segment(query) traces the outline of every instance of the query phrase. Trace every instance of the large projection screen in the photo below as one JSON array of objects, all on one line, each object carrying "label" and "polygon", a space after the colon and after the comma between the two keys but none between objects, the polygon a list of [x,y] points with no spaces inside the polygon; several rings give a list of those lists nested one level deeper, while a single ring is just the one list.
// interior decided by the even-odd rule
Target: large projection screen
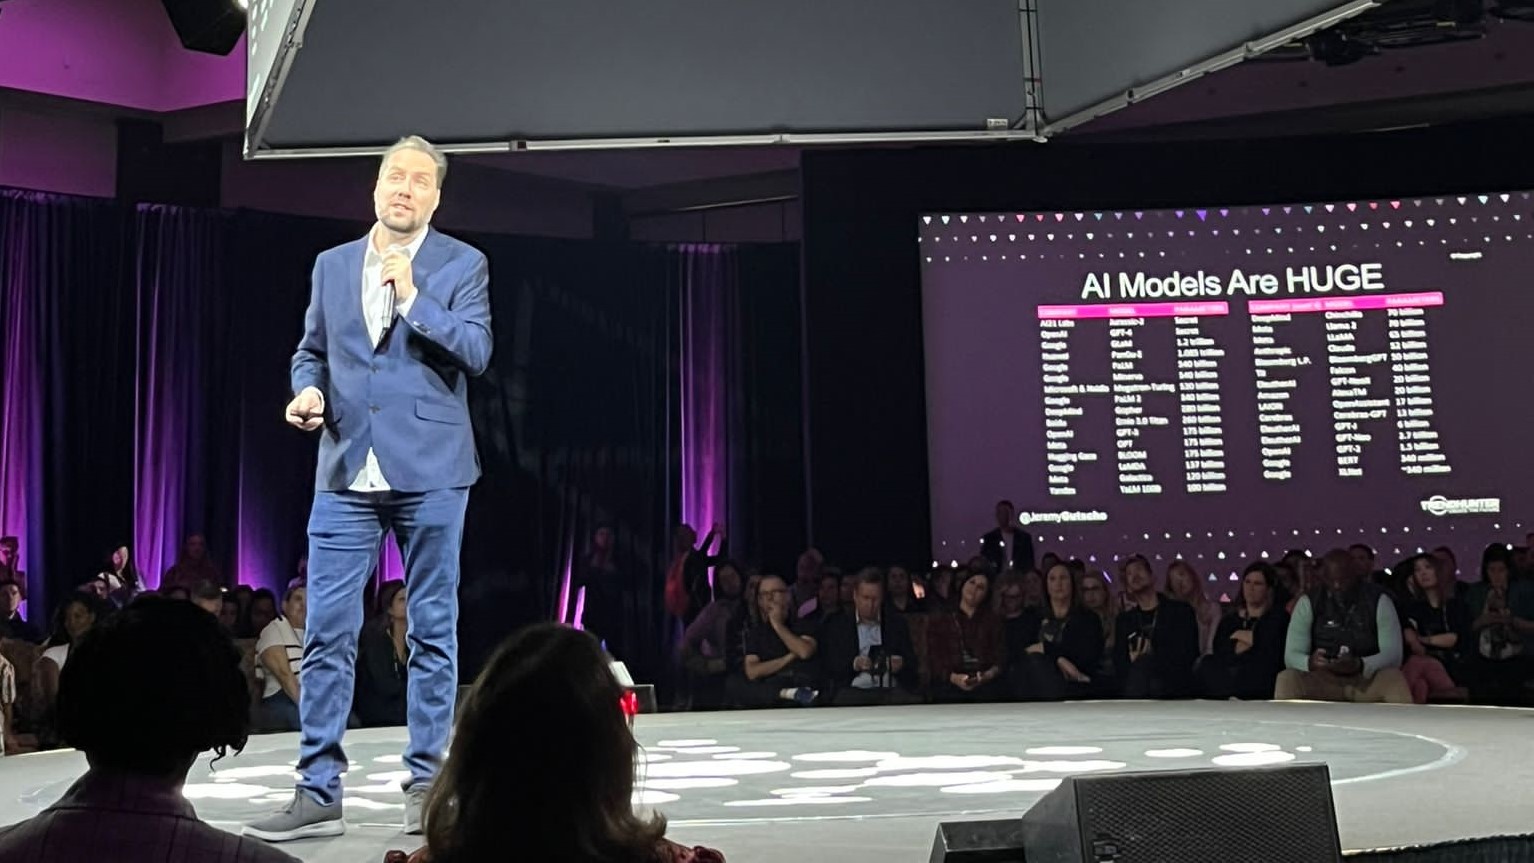
[{"label": "large projection screen", "polygon": [[1110,571],[1129,552],[1149,554],[1160,572],[1177,556],[1193,562],[1218,597],[1248,560],[1365,542],[1389,565],[1409,554],[1447,544],[1471,579],[1485,544],[1524,541],[1534,494],[1520,465],[1534,418],[1527,334],[1534,329],[1534,203],[1527,191],[1422,198],[1104,212],[933,213],[920,218],[920,241],[934,551],[946,563],[976,554],[998,498],[1012,498],[1038,549],[1078,556]]},{"label": "large projection screen", "polygon": [[[652,142],[783,136],[1010,137],[1027,115],[1023,19],[1016,0],[967,0],[955,4],[924,0],[739,0],[653,0],[640,4],[604,0],[505,0],[497,3],[307,0],[302,40],[246,153],[381,147],[408,130],[445,143],[542,142]],[[254,46],[250,76],[272,75],[262,66],[265,44]]]}]

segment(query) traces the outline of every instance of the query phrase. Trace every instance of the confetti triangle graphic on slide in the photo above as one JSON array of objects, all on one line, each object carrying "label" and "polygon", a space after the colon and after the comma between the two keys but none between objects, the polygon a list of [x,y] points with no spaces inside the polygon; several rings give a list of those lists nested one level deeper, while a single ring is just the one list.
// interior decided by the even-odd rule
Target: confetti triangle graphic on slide
[{"label": "confetti triangle graphic on slide", "polygon": [[1143,217],[1143,212],[1138,211],[1134,213],[1136,220],[1141,220]]},{"label": "confetti triangle graphic on slide", "polygon": [[1489,196],[1485,195],[1478,196],[1478,201],[1483,205],[1487,204],[1489,200]]},{"label": "confetti triangle graphic on slide", "polygon": [[1346,206],[1349,212],[1355,212],[1357,209],[1357,204],[1352,202],[1348,202]]},{"label": "confetti triangle graphic on slide", "polygon": [[1103,217],[1103,213],[1099,212],[1094,213],[1095,220],[1100,221]]},{"label": "confetti triangle graphic on slide", "polygon": [[1230,210],[1225,208],[1223,208],[1218,211],[1222,217],[1228,217]]},{"label": "confetti triangle graphic on slide", "polygon": [[1077,222],[1082,221],[1084,217],[1084,213],[1074,213],[1074,217]]},{"label": "confetti triangle graphic on slide", "polygon": [[1196,214],[1200,221],[1204,221],[1207,219],[1208,211],[1200,209],[1195,211]]},{"label": "confetti triangle graphic on slide", "polygon": [[1035,214],[1035,219],[1039,222],[1044,222],[1045,218],[1044,214]]},{"label": "confetti triangle graphic on slide", "polygon": [[[1286,205],[1283,209],[1284,213],[1287,215],[1292,213],[1292,207]],[[1307,210],[1308,213],[1308,207]]]},{"label": "confetti triangle graphic on slide", "polygon": [[1009,241],[1015,241],[1016,239],[1016,235],[1014,234],[1008,234],[1008,237]]},{"label": "confetti triangle graphic on slide", "polygon": [[989,234],[989,241],[994,243],[997,239],[997,235],[993,234]]},{"label": "confetti triangle graphic on slide", "polygon": [[1184,217],[1185,213],[1181,210],[1177,210],[1175,213],[1176,218],[1181,219]]},{"label": "confetti triangle graphic on slide", "polygon": [[1115,220],[1122,220],[1123,214],[1122,212],[1115,212],[1114,214]]},{"label": "confetti triangle graphic on slide", "polygon": [[924,224],[930,225],[932,220],[932,216],[924,216],[923,219]]},{"label": "confetti triangle graphic on slide", "polygon": [[1065,218],[1065,214],[1061,213],[1055,213],[1055,220],[1058,222],[1063,222],[1064,218]]},{"label": "confetti triangle graphic on slide", "polygon": [[961,223],[967,223],[968,217],[967,215],[961,215],[960,218]]},{"label": "confetti triangle graphic on slide", "polygon": [[1370,210],[1378,210],[1378,202],[1371,201],[1368,205]]},{"label": "confetti triangle graphic on slide", "polygon": [[1498,196],[1503,203],[1507,203],[1510,199],[1510,194],[1505,193]]},{"label": "confetti triangle graphic on slide", "polygon": [[1331,204],[1325,204],[1325,210],[1329,213],[1335,211],[1335,205]]},{"label": "confetti triangle graphic on slide", "polygon": [[1303,207],[1307,214],[1311,214],[1313,212],[1313,208],[1311,205],[1307,205]]},{"label": "confetti triangle graphic on slide", "polygon": [[950,224],[950,216],[944,215],[941,218],[941,222],[945,225]]},{"label": "confetti triangle graphic on slide", "polygon": [[1026,216],[1022,214],[1018,214],[1014,217],[1018,223],[1022,223],[1026,221]]},{"label": "confetti triangle graphic on slide", "polygon": [[1401,201],[1391,201],[1390,206],[1394,209],[1399,209],[1401,205]]},{"label": "confetti triangle graphic on slide", "polygon": [[1264,207],[1260,210],[1264,216],[1268,216],[1271,212],[1271,208]]},{"label": "confetti triangle graphic on slide", "polygon": [[1467,201],[1467,197],[1461,196],[1456,199],[1461,206],[1465,205]]},{"label": "confetti triangle graphic on slide", "polygon": [[984,223],[987,219],[986,215],[979,215],[978,217],[980,222]]}]

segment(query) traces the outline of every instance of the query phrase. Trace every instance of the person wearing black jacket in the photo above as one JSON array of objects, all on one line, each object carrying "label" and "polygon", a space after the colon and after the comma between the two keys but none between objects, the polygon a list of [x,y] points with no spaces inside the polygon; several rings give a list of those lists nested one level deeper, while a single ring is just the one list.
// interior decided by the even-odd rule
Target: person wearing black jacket
[{"label": "person wearing black jacket", "polygon": [[1092,675],[1103,653],[1103,633],[1100,618],[1080,607],[1073,575],[1064,563],[1052,567],[1046,575],[1047,601],[1042,611],[1017,619],[1030,630],[1019,639],[1027,644],[1018,656],[1009,651],[1010,677],[1017,699],[1051,701],[1085,697],[1090,694]]},{"label": "person wearing black jacket", "polygon": [[1266,562],[1257,561],[1247,567],[1243,576],[1242,603],[1222,619],[1214,635],[1213,652],[1199,663],[1199,674],[1207,697],[1214,699],[1266,700],[1272,698],[1277,674],[1284,669],[1284,651],[1289,619],[1284,609],[1276,603],[1277,572]]},{"label": "person wearing black jacket", "polygon": [[1031,535],[1017,525],[1015,508],[1011,500],[1001,500],[995,507],[997,528],[985,534],[981,541],[981,553],[992,565],[998,573],[1011,569],[1025,571],[1035,568],[1035,553]]},{"label": "person wearing black jacket", "polygon": [[1198,625],[1191,606],[1158,593],[1148,560],[1139,554],[1125,560],[1123,571],[1127,607],[1116,619],[1115,664],[1118,678],[1123,682],[1122,697],[1136,699],[1152,699],[1190,697],[1195,689],[1194,665],[1199,656]]},{"label": "person wearing black jacket", "polygon": [[825,675],[831,687],[834,704],[855,706],[915,703],[916,668],[915,655],[907,623],[901,614],[887,614],[884,605],[884,588],[880,573],[873,571],[860,574],[855,590],[853,614],[837,614],[827,619],[822,630],[822,656]]}]

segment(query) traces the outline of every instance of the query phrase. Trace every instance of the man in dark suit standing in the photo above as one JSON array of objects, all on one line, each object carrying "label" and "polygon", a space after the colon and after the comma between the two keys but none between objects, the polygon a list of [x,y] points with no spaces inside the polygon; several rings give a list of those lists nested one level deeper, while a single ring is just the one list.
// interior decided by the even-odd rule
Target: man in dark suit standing
[{"label": "man in dark suit standing", "polygon": [[456,694],[459,558],[468,489],[481,475],[467,404],[468,378],[486,370],[492,349],[487,260],[479,251],[430,228],[447,169],[445,156],[426,140],[411,135],[388,148],[373,191],[377,222],[365,237],[322,252],[316,260],[302,338],[292,361],[287,423],[306,431],[320,430],[316,493],[309,524],[308,601],[300,708],[302,728],[297,791],[285,809],[245,827],[246,834],[273,841],[342,834],[341,775],[349,766],[341,744],[353,695],[355,654],[363,615],[363,587],[376,566],[383,534],[392,529],[400,544],[408,585],[408,659],[405,833],[421,833],[421,807],[448,745]]},{"label": "man in dark suit standing", "polygon": [[1010,568],[1023,571],[1035,568],[1034,548],[1031,535],[1017,525],[1015,508],[1011,500],[1003,500],[996,503],[995,512],[997,528],[982,536],[982,555],[989,560],[999,573]]}]

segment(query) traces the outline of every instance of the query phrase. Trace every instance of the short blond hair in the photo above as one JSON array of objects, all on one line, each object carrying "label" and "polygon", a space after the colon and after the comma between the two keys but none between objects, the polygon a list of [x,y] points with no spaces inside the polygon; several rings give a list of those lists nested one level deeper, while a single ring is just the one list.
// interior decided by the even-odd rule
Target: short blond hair
[{"label": "short blond hair", "polygon": [[398,140],[383,153],[379,170],[381,175],[384,168],[395,153],[405,150],[415,150],[426,154],[433,160],[437,170],[437,181],[439,189],[444,183],[447,170],[447,162],[446,155],[429,141],[418,135],[409,135]]}]

